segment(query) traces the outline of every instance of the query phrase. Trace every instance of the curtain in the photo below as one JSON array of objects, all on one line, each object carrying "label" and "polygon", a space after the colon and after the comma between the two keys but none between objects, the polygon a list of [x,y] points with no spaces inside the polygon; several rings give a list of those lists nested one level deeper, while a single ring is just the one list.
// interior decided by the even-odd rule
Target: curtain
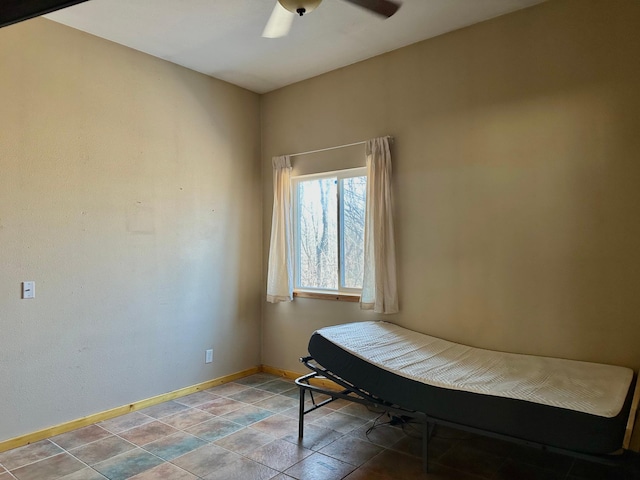
[{"label": "curtain", "polygon": [[273,303],[293,300],[293,240],[290,178],[291,174],[291,164],[289,156],[273,157],[273,187],[274,195],[267,282],[267,301]]},{"label": "curtain", "polygon": [[394,313],[398,312],[395,248],[392,208],[391,175],[391,157],[388,137],[380,137],[366,142],[367,187],[365,223],[365,239],[364,248],[365,254],[363,284],[360,305],[362,309],[373,310],[377,313]]}]

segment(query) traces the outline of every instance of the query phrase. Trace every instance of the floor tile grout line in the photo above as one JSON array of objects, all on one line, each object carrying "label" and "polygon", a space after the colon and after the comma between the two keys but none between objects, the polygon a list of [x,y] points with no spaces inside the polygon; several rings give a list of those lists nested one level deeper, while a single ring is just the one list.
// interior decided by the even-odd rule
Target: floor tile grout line
[{"label": "floor tile grout line", "polygon": [[[89,465],[88,466],[99,473],[104,476],[100,471],[94,467],[98,465],[124,455],[129,454],[135,450],[140,450],[153,456],[163,461],[159,465],[168,461],[152,453],[145,450],[141,447],[135,445],[135,448],[129,450],[118,454],[96,463],[93,466]],[[154,466],[144,471],[148,471],[152,468],[156,468]],[[141,473],[143,472],[138,472]]]},{"label": "floor tile grout line", "polygon": [[[132,478],[141,473],[147,472],[152,469],[160,466],[166,464],[170,464],[175,467],[196,477],[199,479],[203,477],[201,477],[187,470],[180,466],[175,464],[168,460],[163,459],[160,457],[150,452],[148,452],[160,459],[163,461],[159,465],[152,467],[151,468],[138,473],[128,478]],[[175,457],[178,458],[180,457]]]},{"label": "floor tile grout line", "polygon": [[566,473],[563,478],[563,480],[567,480],[571,474],[571,473],[576,462],[576,458],[572,459],[571,463]]},{"label": "floor tile grout line", "polygon": [[23,468],[29,466],[34,465],[40,462],[48,460],[57,456],[65,454],[80,462],[86,467],[91,468],[91,466],[77,457],[67,450],[63,448],[51,440],[47,439],[50,442],[62,450],[62,451],[50,456],[39,459],[33,462],[28,463],[15,468],[11,470],[7,470],[8,473],[11,474],[12,478],[16,478],[12,472]]},{"label": "floor tile grout line", "polygon": [[[132,413],[138,413],[146,416],[152,420],[143,424],[137,425],[128,429],[117,432],[108,429],[108,427],[101,425],[106,421],[96,423],[91,425],[96,425],[102,428],[112,434],[117,435],[125,432],[145,425],[154,421],[155,420],[165,423],[160,419],[177,414],[181,412],[177,412],[173,414],[166,415],[162,417],[156,418],[144,413],[143,409],[137,410],[133,412],[129,412],[125,414],[113,418],[119,418]],[[216,394],[212,392],[209,392],[219,397],[225,398],[242,403],[246,405],[254,405],[249,403],[234,399],[227,395],[220,394]],[[211,402],[205,402],[196,406],[191,406],[185,405],[187,408],[196,409],[203,411],[207,413],[211,413],[198,407]],[[200,392],[208,392],[212,389],[208,389],[207,390],[203,390]],[[235,382],[231,382],[222,385],[228,385]],[[160,405],[167,402],[163,402],[156,405]],[[175,399],[168,401],[177,401]],[[252,387],[246,386],[248,389]],[[218,387],[212,387],[213,389]],[[146,408],[152,408],[151,406]],[[106,420],[107,423],[110,420]],[[211,415],[218,416],[213,414]],[[241,385],[244,386],[246,385]],[[197,393],[199,392],[194,392]],[[270,398],[272,397],[267,397]],[[216,399],[212,400],[213,401]],[[178,403],[180,402],[175,402]],[[241,408],[243,407],[238,407]],[[176,427],[171,427],[174,428]]]},{"label": "floor tile grout line", "polygon": [[[74,455],[68,450],[64,448],[57,444],[56,445],[61,448],[69,455],[74,459],[85,465],[85,467],[97,472],[98,474],[97,470],[93,469],[91,465],[87,464],[86,462]],[[77,472],[83,469],[80,469],[75,472]]]},{"label": "floor tile grout line", "polygon": [[[161,421],[163,420],[158,419],[158,421],[175,429],[179,431],[184,431],[187,429],[183,428],[179,428],[168,423]],[[207,413],[215,418],[215,417],[219,417],[218,416],[209,412],[195,408],[190,408],[190,410],[197,410],[200,412]],[[194,424],[187,427],[185,428],[191,428],[211,420],[214,418],[209,418],[209,419]],[[166,417],[161,417],[164,418],[168,418]],[[180,413],[176,414],[177,415]]]},{"label": "floor tile grout line", "polygon": [[[133,411],[113,418],[93,425],[97,425],[111,433],[117,435],[138,427],[153,422],[154,418],[139,411]],[[136,413],[146,416],[151,420],[136,426],[116,432],[103,425],[105,422],[109,422],[110,420],[114,420],[129,415]]]},{"label": "floor tile grout line", "polygon": [[113,436],[117,436],[117,435],[103,428],[96,424],[92,424],[85,427],[81,427],[75,430],[70,431],[69,433],[80,430],[80,429],[85,428],[89,426],[96,426],[104,430],[108,435],[105,437],[78,445],[72,448],[68,448],[64,447],[56,442],[56,441],[52,439],[56,437],[51,437],[46,439],[53,443],[57,446],[65,451],[69,452],[72,450],[83,447],[87,445],[90,445],[95,443]]},{"label": "floor tile grout line", "polygon": [[[93,465],[90,465],[74,455],[72,451],[64,450],[68,453],[74,458],[83,463],[89,468],[101,475],[104,476],[101,472],[93,467],[99,464],[129,453],[137,449],[149,454],[163,461],[158,465],[138,473],[142,473],[165,463],[171,463],[170,461],[163,458],[144,448],[144,446],[137,445],[124,438],[116,434],[111,435],[124,441],[133,447],[125,452],[122,452],[107,458]],[[172,464],[176,467],[188,473],[192,474],[178,465]],[[96,442],[91,442],[85,445],[88,445]],[[154,442],[150,442],[144,445],[148,445]],[[178,430],[178,432],[182,432],[182,430]],[[197,438],[195,435],[191,435]],[[201,440],[205,441],[207,440],[199,439]],[[75,448],[80,448],[79,446]],[[161,438],[167,438],[166,437]]]},{"label": "floor tile grout line", "polygon": [[[301,462],[303,459],[286,468],[285,470],[280,470],[258,461],[250,457],[246,454],[233,451],[221,445],[214,443],[237,432],[232,433],[219,438],[212,442],[207,442],[207,445],[198,448],[203,448],[208,445],[213,445],[226,451],[239,456],[247,459],[254,462],[272,469],[278,472],[278,474],[284,474],[284,471],[288,469]],[[287,441],[280,437],[273,437],[273,440],[262,446],[258,448],[260,448],[267,445],[279,440]],[[167,462],[176,465],[173,461],[183,456],[198,450],[196,449],[191,451],[177,457]],[[320,453],[320,450],[306,449],[312,452],[307,456],[310,456],[315,453]],[[246,428],[251,428],[249,426],[259,422],[255,422],[245,427]],[[342,434],[339,438],[346,436],[346,434]],[[322,454],[328,456],[330,455]],[[293,443],[294,442],[288,442]]]},{"label": "floor tile grout line", "polygon": [[[201,448],[208,446],[215,446],[235,455],[241,458],[249,460],[278,472],[275,476],[279,476],[280,474],[284,474],[284,470],[280,470],[267,465],[253,459],[242,453],[236,452],[215,443],[216,442],[233,434],[237,432],[237,431],[223,436],[213,441],[209,441],[196,436],[192,434],[193,436],[202,440],[207,444],[185,453],[174,458],[170,460],[163,460],[164,463],[169,463],[199,478],[205,478],[195,475],[194,473],[187,470],[174,463],[174,461],[184,456],[194,452]],[[263,419],[245,426],[244,425],[237,424],[244,428],[251,428],[251,426],[265,419]],[[264,445],[266,445],[282,438],[274,437],[273,436],[273,440]],[[286,469],[290,468],[300,462],[297,462]],[[312,451],[311,455],[314,453],[318,453],[318,451]],[[186,433],[190,433],[183,430],[179,430]],[[144,449],[142,446],[138,448]],[[271,413],[278,414],[273,412]]]},{"label": "floor tile grout line", "polygon": [[[68,454],[78,461],[84,464],[86,468],[88,468],[92,470],[106,478],[101,472],[94,468],[94,466],[89,464],[75,455],[74,455],[72,451],[66,449],[57,444],[56,445],[61,448]],[[128,453],[140,447],[125,439],[116,434],[112,434],[111,437],[116,437],[124,441],[134,447],[130,449],[117,455],[115,455],[95,464],[96,465],[103,462],[111,459],[125,453]],[[80,446],[70,450],[74,450],[83,446],[91,444],[101,440],[98,440],[94,442],[90,442],[84,445]],[[81,469],[73,473],[76,473],[83,469]],[[108,436],[104,438],[109,438]]]},{"label": "floor tile grout line", "polygon": [[[41,442],[46,441],[55,445],[56,447],[61,449],[62,451],[38,459],[20,466],[14,468],[10,470],[6,467],[3,466],[7,472],[11,472],[23,467],[35,464],[43,460],[46,460],[52,458],[65,452],[65,450],[48,438],[33,443],[25,445],[26,446],[16,448],[15,451],[19,448],[24,448],[37,443]],[[12,450],[7,450],[10,451]]]},{"label": "floor tile grout line", "polygon": [[[164,436],[152,441],[142,445],[138,445],[133,443],[129,441],[125,438],[120,435],[136,428],[143,427],[148,424],[153,422],[148,422],[132,428],[121,432],[118,434],[113,434],[137,447],[144,448],[144,446],[148,445],[154,442],[175,434],[179,432],[183,432],[208,443],[213,443],[220,439],[217,439],[212,442],[204,438],[198,436],[186,430],[202,424],[217,418],[233,423],[243,428],[248,427],[265,419],[245,425],[224,418],[220,415],[211,414],[214,418],[209,419],[190,426],[185,429],[177,428],[164,422],[160,419],[153,419],[155,420],[176,430],[177,431],[165,436]],[[278,413],[271,410],[263,409],[273,414],[269,416],[277,415]],[[256,406],[254,405],[243,402],[239,402],[244,404],[247,406]],[[232,413],[244,407],[239,407],[238,409],[227,413]],[[236,432],[233,432],[219,438],[223,438]],[[160,418],[165,418],[170,415],[165,416]],[[203,410],[199,410],[208,413],[210,413]]]},{"label": "floor tile grout line", "polygon": [[[484,477],[490,480],[494,479],[497,476],[499,472],[509,459],[506,457],[501,457],[501,461],[499,466],[491,474],[489,477]],[[461,470],[459,470],[454,468],[454,470],[459,471]],[[479,475],[477,476],[481,477],[483,476]],[[463,473],[467,473],[465,472],[460,472]]]}]

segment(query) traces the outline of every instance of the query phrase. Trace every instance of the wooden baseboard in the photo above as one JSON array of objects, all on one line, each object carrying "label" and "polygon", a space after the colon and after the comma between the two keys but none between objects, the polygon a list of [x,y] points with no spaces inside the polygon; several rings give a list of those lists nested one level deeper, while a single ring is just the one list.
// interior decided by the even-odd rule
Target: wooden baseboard
[{"label": "wooden baseboard", "polygon": [[262,366],[257,366],[246,370],[187,387],[115,408],[70,421],[62,424],[44,429],[0,442],[0,452],[2,452],[36,442],[44,439],[125,414],[207,389],[245,377],[263,371]]},{"label": "wooden baseboard", "polygon": [[[296,372],[280,369],[266,365],[262,365],[262,372],[268,373],[292,380],[293,380],[310,372],[302,373]],[[317,385],[329,389],[338,391],[343,389],[334,382],[326,379],[312,379],[311,384]]]}]

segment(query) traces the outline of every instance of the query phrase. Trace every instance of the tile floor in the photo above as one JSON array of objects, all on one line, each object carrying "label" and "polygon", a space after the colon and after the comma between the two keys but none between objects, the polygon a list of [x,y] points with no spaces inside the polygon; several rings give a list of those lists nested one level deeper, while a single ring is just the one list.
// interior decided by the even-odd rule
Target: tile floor
[{"label": "tile floor", "polygon": [[[636,455],[629,456],[622,467],[611,468],[446,428],[439,428],[430,442],[430,474],[421,472],[419,433],[409,424],[404,428],[383,424],[387,420],[359,405],[339,400],[307,416],[304,440],[297,441],[297,389],[293,383],[268,374],[257,374],[246,378],[57,436],[0,454],[0,480],[125,480],[193,480],[197,479],[254,480],[328,480],[453,479],[540,480],[640,479],[640,463]],[[379,426],[370,430],[376,419]]]}]

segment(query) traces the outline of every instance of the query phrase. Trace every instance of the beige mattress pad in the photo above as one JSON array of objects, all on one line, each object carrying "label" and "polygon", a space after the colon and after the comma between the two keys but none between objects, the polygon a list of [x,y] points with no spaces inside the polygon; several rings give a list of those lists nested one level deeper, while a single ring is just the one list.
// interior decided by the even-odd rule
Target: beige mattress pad
[{"label": "beige mattress pad", "polygon": [[372,364],[406,378],[438,387],[515,399],[568,409],[609,418],[614,417],[622,410],[633,375],[632,369],[616,366],[555,358],[492,351],[458,344],[409,330],[388,322],[357,322],[323,328],[316,332],[343,349]]}]

